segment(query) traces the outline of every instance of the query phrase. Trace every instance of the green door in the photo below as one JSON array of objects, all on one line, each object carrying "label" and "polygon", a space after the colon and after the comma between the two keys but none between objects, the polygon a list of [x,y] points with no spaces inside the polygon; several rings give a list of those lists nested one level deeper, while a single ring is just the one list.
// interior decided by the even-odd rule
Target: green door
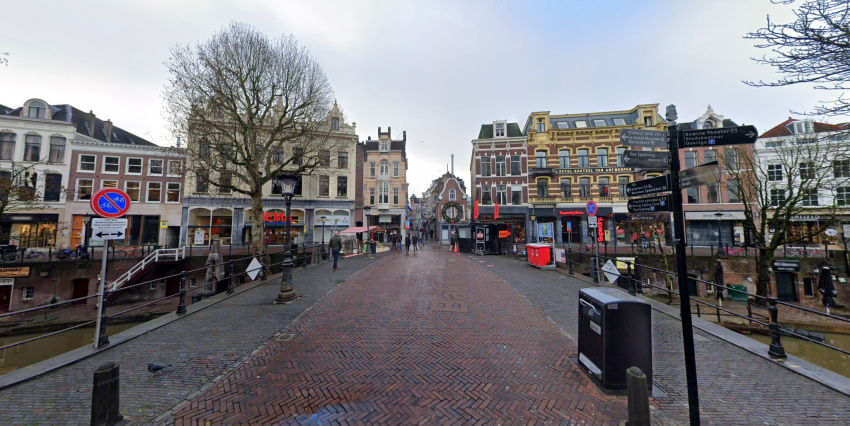
[{"label": "green door", "polygon": [[798,302],[797,297],[794,280],[794,274],[790,273],[776,273],[775,276],[776,280],[777,294],[778,300],[783,301]]}]

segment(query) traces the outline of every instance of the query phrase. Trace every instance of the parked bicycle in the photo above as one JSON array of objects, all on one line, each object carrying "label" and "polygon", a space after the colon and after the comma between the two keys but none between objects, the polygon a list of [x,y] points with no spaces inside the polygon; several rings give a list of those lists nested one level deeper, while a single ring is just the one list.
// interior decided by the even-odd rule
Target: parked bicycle
[{"label": "parked bicycle", "polygon": [[18,247],[15,245],[2,245],[0,248],[0,261],[7,262],[14,262],[18,257],[18,251],[17,253]]},{"label": "parked bicycle", "polygon": [[78,245],[76,249],[59,249],[55,255],[58,259],[62,260],[71,259],[88,259],[89,257],[87,247],[80,245]]},{"label": "parked bicycle", "polygon": [[826,257],[819,249],[797,248],[793,248],[788,250],[787,251],[787,256],[794,257]]},{"label": "parked bicycle", "polygon": [[748,254],[746,248],[744,247],[726,247],[724,252],[728,255],[738,255],[743,256]]},{"label": "parked bicycle", "polygon": [[113,256],[116,258],[135,257],[139,257],[142,255],[142,251],[140,247],[123,247],[114,250]]}]

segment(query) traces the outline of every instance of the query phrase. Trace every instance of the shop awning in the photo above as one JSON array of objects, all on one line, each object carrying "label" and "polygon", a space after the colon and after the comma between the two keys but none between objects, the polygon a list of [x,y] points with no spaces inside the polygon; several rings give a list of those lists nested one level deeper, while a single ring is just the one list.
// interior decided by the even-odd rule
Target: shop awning
[{"label": "shop awning", "polygon": [[363,226],[359,227],[350,227],[342,231],[341,230],[341,234],[353,234],[370,231],[374,230],[378,228],[377,226]]}]

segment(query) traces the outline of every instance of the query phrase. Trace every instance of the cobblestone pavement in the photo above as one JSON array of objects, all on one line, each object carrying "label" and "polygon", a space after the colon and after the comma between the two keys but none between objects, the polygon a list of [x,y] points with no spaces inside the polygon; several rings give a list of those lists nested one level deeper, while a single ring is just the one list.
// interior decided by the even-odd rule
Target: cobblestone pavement
[{"label": "cobblestone pavement", "polygon": [[[290,324],[314,303],[338,285],[337,281],[349,278],[384,255],[374,258],[359,256],[340,260],[340,271],[331,272],[332,263],[326,263],[303,270],[295,269],[294,288],[300,297],[287,305],[271,305],[278,292],[278,281],[269,282],[243,292],[132,340],[71,365],[29,381],[0,390],[0,424],[41,424],[60,425],[89,423],[93,372],[106,361],[120,364],[121,390],[121,411],[127,421],[149,421],[209,383],[250,354]],[[146,370],[149,362],[173,365],[159,375],[153,376]]]},{"label": "cobblestone pavement", "polygon": [[395,424],[521,423],[614,424],[625,421],[626,402],[623,397],[603,395],[569,359],[570,340],[505,282],[460,255],[429,247],[414,254],[394,253],[332,291],[286,331],[286,340],[272,340],[247,362],[200,396],[176,408],[174,424],[364,423]]}]

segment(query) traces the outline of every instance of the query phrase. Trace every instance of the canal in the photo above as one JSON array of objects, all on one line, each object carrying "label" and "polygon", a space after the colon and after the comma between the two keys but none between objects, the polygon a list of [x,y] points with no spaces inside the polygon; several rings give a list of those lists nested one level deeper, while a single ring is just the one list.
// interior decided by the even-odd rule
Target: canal
[{"label": "canal", "polygon": [[[28,366],[86,345],[92,345],[95,331],[94,327],[76,329],[43,339],[0,351],[0,375],[17,369]],[[4,346],[36,337],[47,333],[35,333],[33,334],[17,335],[0,339],[0,346]],[[108,335],[115,334],[142,323],[140,322],[107,325]]]},{"label": "canal", "polygon": [[[841,375],[850,377],[850,356],[835,351],[804,340],[786,336],[781,337],[781,343],[784,348],[786,353],[793,355]],[[825,337],[824,343],[846,350],[850,350],[850,335],[830,333],[823,333]],[[755,340],[769,345],[772,341],[770,336],[757,333],[752,333],[747,336]]]}]

